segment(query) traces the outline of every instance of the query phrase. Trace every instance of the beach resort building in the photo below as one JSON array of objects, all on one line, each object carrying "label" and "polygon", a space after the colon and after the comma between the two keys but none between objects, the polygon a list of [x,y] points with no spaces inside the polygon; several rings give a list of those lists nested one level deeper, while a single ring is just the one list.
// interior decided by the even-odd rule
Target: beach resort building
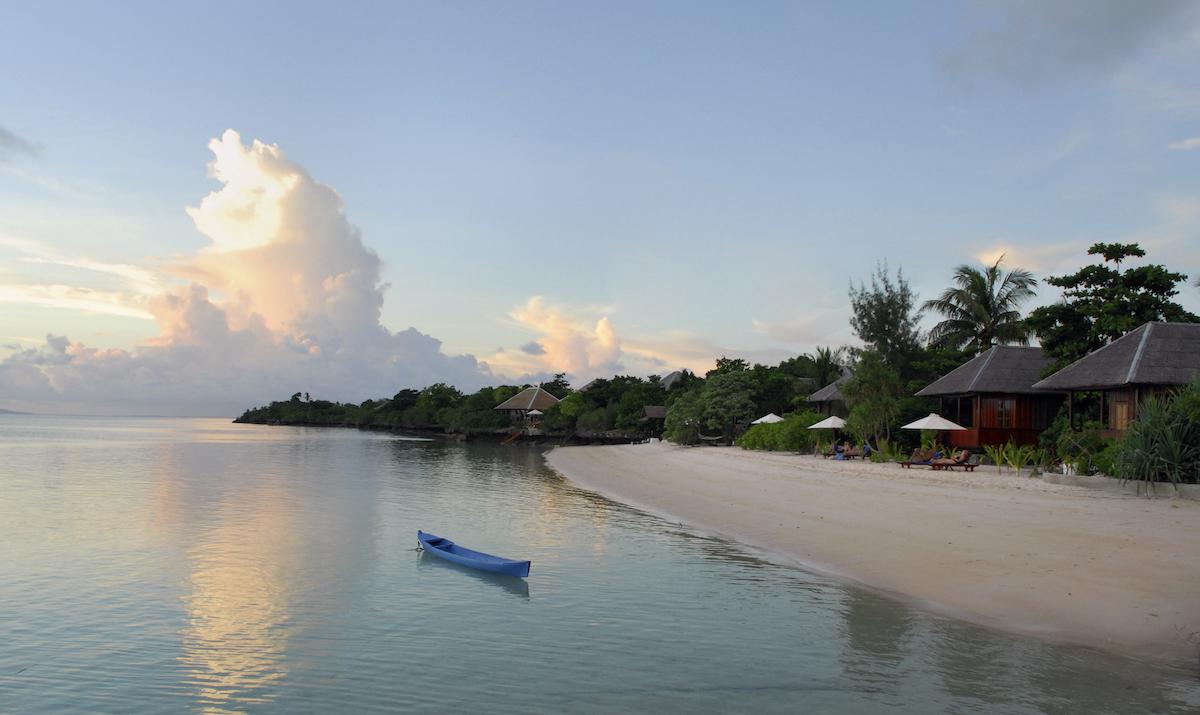
[{"label": "beach resort building", "polygon": [[919,397],[938,397],[940,415],[967,429],[947,433],[952,447],[977,450],[985,445],[1002,445],[1011,441],[1019,445],[1037,443],[1039,433],[1054,420],[1066,395],[1066,391],[1035,385],[1050,363],[1040,347],[993,346],[916,393]]},{"label": "beach resort building", "polygon": [[513,421],[534,421],[547,409],[557,404],[561,400],[539,386],[526,388],[493,409],[507,413]]},{"label": "beach resort building", "polygon": [[850,380],[852,374],[846,373],[833,382],[819,389],[808,397],[807,401],[814,404],[817,411],[826,416],[846,416],[847,410],[844,398],[840,390],[841,386]]},{"label": "beach resort building", "polygon": [[[1068,392],[1072,396],[1077,392],[1098,392],[1100,396],[1100,411],[1102,422],[1112,437],[1124,432],[1136,415],[1138,405],[1144,398],[1183,386],[1200,376],[1200,324],[1187,323],[1149,322],[1065,367],[1035,384],[1035,388]],[[1069,396],[1068,406],[1074,402]]]},{"label": "beach resort building", "polygon": [[643,407],[643,414],[639,421],[645,425],[650,436],[655,437],[661,437],[665,423],[667,411],[666,407],[662,405],[648,405]]}]

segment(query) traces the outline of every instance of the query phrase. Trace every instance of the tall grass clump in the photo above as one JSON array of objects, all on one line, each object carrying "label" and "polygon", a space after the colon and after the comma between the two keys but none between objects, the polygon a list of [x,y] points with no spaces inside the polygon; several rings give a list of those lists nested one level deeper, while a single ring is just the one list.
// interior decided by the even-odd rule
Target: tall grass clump
[{"label": "tall grass clump", "polygon": [[1134,482],[1138,493],[1145,489],[1148,495],[1154,493],[1157,483],[1171,484],[1177,493],[1179,484],[1200,482],[1200,381],[1195,381],[1171,399],[1153,395],[1138,406],[1137,414],[1117,447],[1114,465],[1118,477],[1124,482]]},{"label": "tall grass clump", "polygon": [[1004,447],[1004,460],[1018,475],[1025,465],[1033,461],[1036,451],[1036,447],[1029,445],[1019,446],[1010,440]]},{"label": "tall grass clump", "polygon": [[1002,467],[1006,462],[1006,445],[983,445],[983,449],[991,463],[997,467],[997,473],[1000,474]]}]

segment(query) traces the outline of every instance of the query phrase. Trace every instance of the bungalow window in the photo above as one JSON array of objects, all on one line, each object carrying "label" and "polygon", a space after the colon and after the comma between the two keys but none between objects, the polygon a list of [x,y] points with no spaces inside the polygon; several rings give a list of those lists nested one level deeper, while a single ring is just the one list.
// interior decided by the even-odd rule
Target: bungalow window
[{"label": "bungalow window", "polygon": [[980,422],[982,427],[999,428],[1010,428],[1014,427],[1015,411],[1015,398],[985,398],[980,400]]},{"label": "bungalow window", "polygon": [[1059,402],[1055,400],[1043,398],[1034,398],[1032,402],[1032,428],[1040,430],[1048,427],[1052,422],[1056,416],[1059,408]]}]

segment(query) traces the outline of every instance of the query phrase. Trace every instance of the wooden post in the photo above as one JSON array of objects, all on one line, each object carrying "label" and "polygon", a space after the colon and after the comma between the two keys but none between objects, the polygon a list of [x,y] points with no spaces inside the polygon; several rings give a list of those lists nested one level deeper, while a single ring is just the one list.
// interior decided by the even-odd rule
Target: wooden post
[{"label": "wooden post", "polygon": [[1068,391],[1067,401],[1068,413],[1068,426],[1070,430],[1074,430],[1073,403],[1073,391]]}]

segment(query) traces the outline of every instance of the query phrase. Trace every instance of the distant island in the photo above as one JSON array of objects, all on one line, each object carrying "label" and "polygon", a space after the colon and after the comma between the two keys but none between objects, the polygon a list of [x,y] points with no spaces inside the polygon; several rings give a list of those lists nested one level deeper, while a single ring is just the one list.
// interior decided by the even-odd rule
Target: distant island
[{"label": "distant island", "polygon": [[28,415],[33,413],[10,410],[4,409],[0,409],[0,414],[21,415]]}]

